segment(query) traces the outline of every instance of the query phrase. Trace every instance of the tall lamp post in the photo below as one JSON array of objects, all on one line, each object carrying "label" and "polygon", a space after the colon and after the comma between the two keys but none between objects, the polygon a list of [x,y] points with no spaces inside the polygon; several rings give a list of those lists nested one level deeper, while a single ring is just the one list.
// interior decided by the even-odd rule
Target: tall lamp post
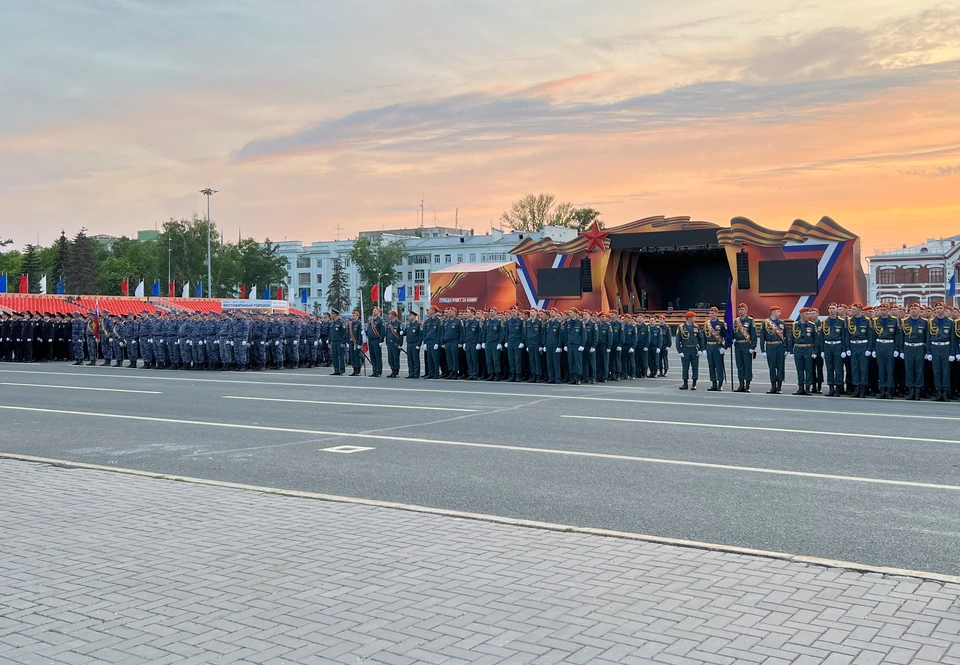
[{"label": "tall lamp post", "polygon": [[207,213],[206,217],[207,225],[207,273],[208,281],[207,283],[208,297],[212,297],[212,275],[211,252],[210,216],[210,198],[218,191],[208,187],[199,192],[207,197]]}]

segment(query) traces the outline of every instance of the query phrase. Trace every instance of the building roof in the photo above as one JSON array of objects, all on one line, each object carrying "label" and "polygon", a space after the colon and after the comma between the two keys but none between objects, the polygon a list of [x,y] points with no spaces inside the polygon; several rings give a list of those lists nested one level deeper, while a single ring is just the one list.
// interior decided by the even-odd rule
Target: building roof
[{"label": "building roof", "polygon": [[432,274],[449,273],[467,273],[486,272],[500,269],[505,266],[512,266],[513,262],[485,262],[481,263],[462,263],[439,269],[432,271]]},{"label": "building roof", "polygon": [[960,234],[948,237],[933,239],[928,239],[925,243],[909,246],[904,244],[902,248],[877,252],[867,260],[893,258],[916,258],[920,259],[934,257],[942,258],[948,255],[960,245]]}]

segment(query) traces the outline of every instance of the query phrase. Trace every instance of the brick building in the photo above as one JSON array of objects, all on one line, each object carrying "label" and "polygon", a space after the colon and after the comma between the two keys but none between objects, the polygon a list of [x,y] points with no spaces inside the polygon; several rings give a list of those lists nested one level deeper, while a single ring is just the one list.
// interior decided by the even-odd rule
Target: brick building
[{"label": "brick building", "polygon": [[905,305],[916,303],[932,305],[939,301],[955,301],[956,274],[960,264],[960,234],[946,238],[929,239],[924,243],[909,247],[905,244],[899,249],[880,252],[866,259],[869,263],[868,280],[868,292],[873,302],[885,301]]}]

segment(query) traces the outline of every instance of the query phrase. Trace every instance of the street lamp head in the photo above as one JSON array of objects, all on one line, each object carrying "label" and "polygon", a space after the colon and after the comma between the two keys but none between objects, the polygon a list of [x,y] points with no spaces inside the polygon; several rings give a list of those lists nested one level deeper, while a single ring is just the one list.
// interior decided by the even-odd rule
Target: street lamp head
[{"label": "street lamp head", "polygon": [[218,192],[217,191],[209,187],[199,191],[201,192],[199,193],[206,195],[206,196],[210,196]]}]

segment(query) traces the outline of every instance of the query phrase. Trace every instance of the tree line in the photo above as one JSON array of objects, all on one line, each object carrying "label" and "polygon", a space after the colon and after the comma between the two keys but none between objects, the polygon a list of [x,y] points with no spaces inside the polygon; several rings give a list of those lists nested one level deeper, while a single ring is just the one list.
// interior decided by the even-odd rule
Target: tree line
[{"label": "tree line", "polygon": [[65,293],[80,295],[120,295],[123,282],[128,282],[131,295],[138,281],[144,280],[148,294],[153,283],[159,281],[161,295],[167,295],[168,278],[176,283],[175,295],[179,296],[183,283],[190,283],[190,296],[194,295],[194,284],[203,283],[203,296],[238,297],[240,285],[265,287],[286,284],[287,260],[278,254],[278,247],[268,239],[262,244],[249,237],[221,244],[215,224],[211,223],[210,233],[215,240],[211,243],[212,291],[207,284],[207,222],[195,216],[190,219],[171,219],[163,223],[158,239],[141,241],[124,236],[109,242],[102,242],[87,235],[86,229],[81,229],[70,240],[64,232],[48,247],[29,244],[22,249],[0,252],[0,274],[8,274],[8,291],[17,292],[21,275],[28,275],[29,293],[39,293],[41,277],[47,276],[47,293],[56,293],[56,283],[63,279]]}]

